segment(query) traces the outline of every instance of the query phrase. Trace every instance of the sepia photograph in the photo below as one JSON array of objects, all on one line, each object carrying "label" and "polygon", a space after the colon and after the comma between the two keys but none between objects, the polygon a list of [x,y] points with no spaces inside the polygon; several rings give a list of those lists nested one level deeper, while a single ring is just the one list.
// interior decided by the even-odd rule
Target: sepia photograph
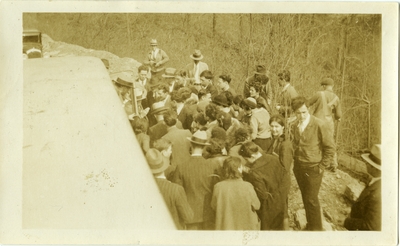
[{"label": "sepia photograph", "polygon": [[41,3],[35,7],[25,3],[12,4],[6,1],[0,4],[0,12],[14,19],[7,24],[7,17],[0,17],[0,24],[7,35],[2,35],[2,82],[2,91],[1,146],[2,156],[1,243],[56,244],[102,244],[221,245],[324,245],[375,244],[396,245],[398,236],[398,3],[295,3],[251,2],[245,3],[209,2],[205,4],[193,2],[91,2]]}]

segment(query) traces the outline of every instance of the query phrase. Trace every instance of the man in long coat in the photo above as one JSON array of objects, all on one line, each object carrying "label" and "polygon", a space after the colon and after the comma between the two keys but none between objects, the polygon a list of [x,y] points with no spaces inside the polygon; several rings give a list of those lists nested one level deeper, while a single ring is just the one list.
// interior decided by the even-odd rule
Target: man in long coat
[{"label": "man in long coat", "polygon": [[194,135],[186,140],[186,141],[191,143],[191,155],[189,159],[177,166],[174,176],[173,182],[183,186],[187,195],[189,204],[194,212],[194,218],[188,225],[188,230],[213,230],[215,227],[215,216],[211,206],[212,194],[214,185],[218,180],[215,174],[220,167],[217,162],[210,162],[202,156],[203,148],[210,143],[208,143],[207,132],[199,130],[193,134]]},{"label": "man in long coat", "polygon": [[242,156],[249,162],[248,169],[245,169],[243,175],[243,179],[251,183],[254,187],[261,204],[258,214],[261,220],[261,230],[284,230],[284,218],[286,197],[283,197],[285,187],[281,185],[284,175],[285,170],[280,163],[278,157],[260,151],[258,146],[253,142],[247,142],[240,147],[239,154]]}]

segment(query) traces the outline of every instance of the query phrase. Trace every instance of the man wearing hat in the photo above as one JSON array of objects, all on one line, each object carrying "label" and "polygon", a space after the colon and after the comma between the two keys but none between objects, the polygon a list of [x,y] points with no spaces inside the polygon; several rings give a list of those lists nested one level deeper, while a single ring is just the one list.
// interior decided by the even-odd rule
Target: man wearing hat
[{"label": "man wearing hat", "polygon": [[[311,97],[308,101],[308,106],[314,108],[312,115],[326,122],[331,132],[333,139],[334,137],[334,126],[335,120],[340,121],[342,116],[342,113],[340,101],[337,95],[333,91],[334,81],[330,78],[325,78],[321,81],[321,85],[323,88],[323,90],[318,92]],[[332,162],[328,170],[333,171],[333,172],[337,169],[338,165],[337,158],[337,154],[335,150],[335,154]]]},{"label": "man wearing hat", "polygon": [[164,172],[169,166],[169,164],[163,156],[161,152],[156,149],[150,148],[146,154],[147,162],[155,178],[158,187],[160,192],[161,193],[173,219],[177,229],[181,230],[186,228],[186,224],[190,222],[193,218],[193,212],[189,204],[184,190],[182,186],[172,183],[166,179]]},{"label": "man wearing hat", "polygon": [[370,182],[360,195],[356,202],[352,206],[350,214],[344,222],[344,227],[349,230],[356,230],[381,231],[381,206],[382,208],[381,199],[381,145],[376,143],[371,149],[370,153],[360,155],[368,164],[366,165],[368,173],[373,177]]},{"label": "man wearing hat", "polygon": [[158,48],[158,44],[156,39],[151,39],[150,41],[150,45],[152,49],[148,54],[143,64],[148,65],[150,66],[151,74],[151,84],[156,84],[160,79],[161,74],[164,69],[164,64],[168,62],[169,58],[165,51],[162,51],[164,50]]},{"label": "man wearing hat", "polygon": [[200,50],[195,50],[194,52],[190,57],[193,61],[193,63],[188,64],[185,68],[188,77],[191,83],[196,83],[194,82],[200,83],[200,74],[204,71],[209,69],[207,64],[200,61],[203,59],[203,55],[202,55]]},{"label": "man wearing hat", "polygon": [[191,155],[188,161],[180,163],[177,167],[174,175],[173,182],[182,185],[184,188],[190,205],[194,213],[194,219],[187,225],[189,230],[214,230],[215,226],[215,222],[214,213],[211,207],[211,201],[214,184],[217,182],[215,174],[219,167],[219,162],[212,162],[208,161],[202,156],[204,147],[209,145],[206,131],[197,130],[191,137],[187,137],[187,142],[190,142],[191,148]]},{"label": "man wearing hat", "polygon": [[[148,132],[150,137],[150,144],[152,147],[152,143],[157,140],[163,137],[168,131],[167,132],[168,126],[165,124],[164,119],[164,113],[168,112],[171,108],[165,107],[163,102],[157,102],[152,105],[152,106],[149,117],[149,121],[154,118],[157,123],[153,125],[150,127]],[[180,121],[178,120],[176,124],[177,128],[182,129],[182,125]]]},{"label": "man wearing hat", "polygon": [[163,82],[169,86],[169,93],[172,93],[178,86],[177,80],[175,79],[176,77],[176,71],[178,71],[174,68],[166,68],[163,75],[162,74],[163,80]]},{"label": "man wearing hat", "polygon": [[261,96],[265,99],[266,99],[269,104],[271,103],[272,94],[272,90],[271,86],[269,82],[269,79],[267,75],[267,70],[265,66],[263,65],[256,65],[256,70],[252,76],[248,77],[245,81],[244,89],[243,91],[243,95],[245,98],[250,97],[250,85],[254,83],[256,81],[260,81],[263,86],[261,93],[260,91],[260,96]]}]

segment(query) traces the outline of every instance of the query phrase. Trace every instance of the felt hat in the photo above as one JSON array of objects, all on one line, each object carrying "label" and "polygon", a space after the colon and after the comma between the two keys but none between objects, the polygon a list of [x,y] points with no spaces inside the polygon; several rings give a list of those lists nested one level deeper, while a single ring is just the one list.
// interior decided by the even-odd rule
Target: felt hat
[{"label": "felt hat", "polygon": [[206,131],[198,130],[189,138],[188,136],[187,139],[191,142],[200,145],[211,145],[208,143],[208,139]]},{"label": "felt hat", "polygon": [[152,148],[148,150],[146,154],[146,159],[148,164],[150,168],[152,173],[155,174],[160,173],[166,170],[169,166],[169,164],[164,157],[160,151],[156,149]]},{"label": "felt hat", "polygon": [[217,95],[217,96],[213,98],[212,102],[216,104],[224,107],[228,107],[229,106],[228,101],[225,95],[224,94],[221,94]]},{"label": "felt hat", "polygon": [[253,97],[249,97],[245,99],[241,102],[245,104],[249,107],[249,108],[254,109],[258,106],[257,105],[256,99],[252,98]]},{"label": "felt hat", "polygon": [[266,74],[266,67],[263,65],[257,65],[256,67],[256,71],[253,73],[257,74],[264,75]]},{"label": "felt hat", "polygon": [[167,78],[175,78],[176,69],[174,68],[166,68],[164,74],[162,74],[162,77]]},{"label": "felt hat", "polygon": [[157,46],[158,44],[156,39],[151,39],[150,41],[150,45],[153,46]]},{"label": "felt hat", "polygon": [[114,82],[120,85],[126,86],[129,87],[133,87],[134,79],[130,76],[126,74],[120,74],[116,80],[114,80]]},{"label": "felt hat", "polygon": [[197,60],[201,60],[203,59],[203,55],[202,55],[200,50],[195,50],[193,54],[189,56],[192,58],[190,59]]},{"label": "felt hat", "polygon": [[334,83],[333,79],[329,78],[325,78],[321,81],[321,85],[334,85]]},{"label": "felt hat", "polygon": [[151,112],[149,113],[154,114],[159,114],[169,110],[169,108],[167,107],[165,107],[165,103],[161,101],[153,103],[151,107]]},{"label": "felt hat", "polygon": [[361,154],[361,157],[367,162],[374,167],[379,170],[381,170],[381,146],[380,144],[376,144],[371,147],[370,153]]}]

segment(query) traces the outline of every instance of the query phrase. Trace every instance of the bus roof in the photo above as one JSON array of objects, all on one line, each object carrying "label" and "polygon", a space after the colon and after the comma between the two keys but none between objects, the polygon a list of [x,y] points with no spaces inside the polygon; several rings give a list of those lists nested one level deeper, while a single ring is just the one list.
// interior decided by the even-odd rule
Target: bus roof
[{"label": "bus roof", "polygon": [[62,57],[58,58],[29,59],[24,61],[23,152],[23,229],[125,229],[129,230],[146,229],[156,230],[161,229],[176,229],[159,192],[124,111],[107,72],[100,59],[92,57]]}]

